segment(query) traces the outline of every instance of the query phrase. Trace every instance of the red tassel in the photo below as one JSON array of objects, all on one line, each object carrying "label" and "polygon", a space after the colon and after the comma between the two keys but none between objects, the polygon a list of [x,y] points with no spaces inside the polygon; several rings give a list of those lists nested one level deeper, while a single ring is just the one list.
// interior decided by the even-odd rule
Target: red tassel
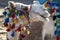
[{"label": "red tassel", "polygon": [[10,29],[5,30],[8,32],[10,32]]},{"label": "red tassel", "polygon": [[20,27],[16,30],[19,32],[21,32],[21,27]]},{"label": "red tassel", "polygon": [[21,39],[22,38],[25,38],[25,35],[24,34],[20,34]]},{"label": "red tassel", "polygon": [[4,26],[7,27],[9,25],[6,23],[4,23]]},{"label": "red tassel", "polygon": [[21,24],[18,29],[15,31],[21,32],[21,26],[22,28]]}]

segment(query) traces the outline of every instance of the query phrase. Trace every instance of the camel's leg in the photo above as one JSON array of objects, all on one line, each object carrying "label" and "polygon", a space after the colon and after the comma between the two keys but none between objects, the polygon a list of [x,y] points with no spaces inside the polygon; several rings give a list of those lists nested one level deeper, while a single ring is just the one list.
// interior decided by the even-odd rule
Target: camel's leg
[{"label": "camel's leg", "polygon": [[43,30],[42,33],[42,40],[45,40],[45,30]]}]

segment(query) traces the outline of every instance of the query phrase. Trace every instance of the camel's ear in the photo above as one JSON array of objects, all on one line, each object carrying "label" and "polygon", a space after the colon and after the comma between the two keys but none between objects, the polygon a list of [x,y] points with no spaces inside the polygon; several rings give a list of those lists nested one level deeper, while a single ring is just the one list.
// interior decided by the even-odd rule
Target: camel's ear
[{"label": "camel's ear", "polygon": [[13,1],[9,1],[8,3],[8,7],[11,8],[15,8],[16,6],[15,2]]}]

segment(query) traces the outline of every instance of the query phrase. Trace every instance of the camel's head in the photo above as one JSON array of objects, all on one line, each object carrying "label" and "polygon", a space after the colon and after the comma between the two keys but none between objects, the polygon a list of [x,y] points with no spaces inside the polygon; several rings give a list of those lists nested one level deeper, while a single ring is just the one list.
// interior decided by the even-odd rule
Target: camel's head
[{"label": "camel's head", "polygon": [[17,6],[16,5],[14,1],[9,1],[8,3],[8,7],[12,9],[13,9]]}]

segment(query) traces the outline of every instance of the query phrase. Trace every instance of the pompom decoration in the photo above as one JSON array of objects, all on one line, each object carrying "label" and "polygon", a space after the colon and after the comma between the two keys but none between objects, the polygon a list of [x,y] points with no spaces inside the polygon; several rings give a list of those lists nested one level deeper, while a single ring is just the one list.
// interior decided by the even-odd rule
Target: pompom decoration
[{"label": "pompom decoration", "polygon": [[22,16],[24,12],[22,11],[20,11],[19,14],[19,16]]},{"label": "pompom decoration", "polygon": [[20,34],[20,37],[23,38],[26,36],[24,34]]},{"label": "pompom decoration", "polygon": [[7,32],[10,32],[11,29],[6,29]]},{"label": "pompom decoration", "polygon": [[56,12],[60,12],[60,10],[58,9],[56,9]]},{"label": "pompom decoration", "polygon": [[56,9],[54,8],[52,8],[52,13],[54,13]]},{"label": "pompom decoration", "polygon": [[14,37],[15,36],[15,32],[13,31],[12,30],[11,36]]},{"label": "pompom decoration", "polygon": [[60,30],[58,29],[56,29],[56,35],[60,36]]},{"label": "pompom decoration", "polygon": [[15,24],[12,24],[11,27],[11,29],[14,29],[15,28]]},{"label": "pompom decoration", "polygon": [[6,15],[7,13],[8,12],[4,11],[3,14]]},{"label": "pompom decoration", "polygon": [[15,14],[13,12],[11,15],[12,18],[15,18]]},{"label": "pompom decoration", "polygon": [[8,13],[8,17],[11,17],[11,13]]},{"label": "pompom decoration", "polygon": [[56,4],[57,8],[59,5],[57,2]]},{"label": "pompom decoration", "polygon": [[54,3],[53,1],[50,5],[53,7],[56,5],[55,1]]},{"label": "pompom decoration", "polygon": [[56,36],[56,40],[59,40],[60,38],[60,36]]},{"label": "pompom decoration", "polygon": [[9,18],[6,18],[5,21],[5,23],[8,23],[9,22]]},{"label": "pompom decoration", "polygon": [[6,23],[4,23],[4,26],[7,27],[9,25]]},{"label": "pompom decoration", "polygon": [[17,24],[18,23],[18,19],[14,19],[14,24]]}]

